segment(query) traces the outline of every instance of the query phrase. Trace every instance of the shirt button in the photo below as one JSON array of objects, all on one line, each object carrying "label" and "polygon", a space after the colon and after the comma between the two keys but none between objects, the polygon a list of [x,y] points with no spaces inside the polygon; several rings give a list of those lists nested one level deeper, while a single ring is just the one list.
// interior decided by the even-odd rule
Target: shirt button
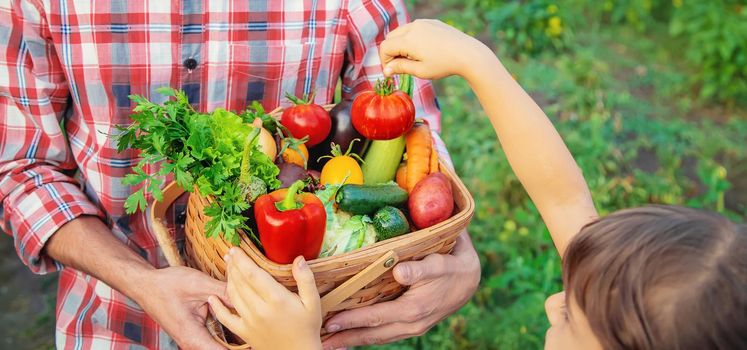
[{"label": "shirt button", "polygon": [[196,60],[192,58],[187,58],[189,59],[184,60],[183,65],[186,69],[190,70],[194,70],[197,66],[197,62]]}]

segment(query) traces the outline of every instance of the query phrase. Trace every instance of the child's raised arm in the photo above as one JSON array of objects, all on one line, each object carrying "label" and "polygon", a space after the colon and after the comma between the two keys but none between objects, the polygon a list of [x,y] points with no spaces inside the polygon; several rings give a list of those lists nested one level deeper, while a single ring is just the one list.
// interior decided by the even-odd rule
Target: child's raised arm
[{"label": "child's raised arm", "polygon": [[511,76],[491,50],[477,40],[437,20],[419,20],[392,31],[379,48],[385,74],[408,73],[424,79],[435,79],[457,74],[468,81],[490,119],[511,166],[537,207],[551,234],[557,249],[562,256],[571,238],[587,223],[597,216],[588,188],[579,168],[553,125],[540,108]]}]

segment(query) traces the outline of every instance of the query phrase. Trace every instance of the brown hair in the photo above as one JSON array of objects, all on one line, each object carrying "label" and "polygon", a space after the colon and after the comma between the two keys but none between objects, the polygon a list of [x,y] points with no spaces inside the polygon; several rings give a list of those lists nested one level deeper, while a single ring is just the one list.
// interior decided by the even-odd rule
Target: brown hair
[{"label": "brown hair", "polygon": [[619,211],[589,224],[570,242],[563,265],[563,280],[568,297],[576,301],[587,318],[593,332],[605,349],[747,349],[747,228],[733,223],[719,215],[699,210],[670,206],[652,206]]}]

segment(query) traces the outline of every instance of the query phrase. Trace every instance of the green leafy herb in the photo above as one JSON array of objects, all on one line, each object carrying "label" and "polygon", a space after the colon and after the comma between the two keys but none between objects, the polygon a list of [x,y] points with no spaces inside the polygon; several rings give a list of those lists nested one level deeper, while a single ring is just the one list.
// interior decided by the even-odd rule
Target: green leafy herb
[{"label": "green leafy herb", "polygon": [[[248,123],[255,118],[267,115],[258,103],[253,105],[252,116],[245,111],[241,116],[220,108],[209,114],[199,113],[190,105],[184,92],[168,88],[160,88],[156,91],[172,98],[161,105],[156,104],[141,96],[134,95],[129,97],[137,104],[131,116],[133,123],[125,127],[118,127],[117,139],[119,152],[132,148],[140,150],[141,160],[123,180],[123,184],[133,186],[142,184],[139,190],[129,196],[125,203],[126,212],[130,214],[147,207],[145,196],[148,192],[157,200],[162,200],[161,186],[167,175],[174,174],[175,181],[184,189],[191,192],[196,186],[202,194],[213,196],[216,200],[204,211],[211,218],[205,226],[206,235],[210,237],[222,235],[228,241],[236,245],[240,242],[239,230],[245,230],[251,235],[244,213],[258,196],[279,187],[278,168],[269,157],[259,150],[258,139],[259,130]],[[160,168],[152,173],[145,172],[146,166],[160,164]]]},{"label": "green leafy herb", "polygon": [[251,123],[258,118],[262,120],[263,129],[264,128],[273,134],[277,133],[277,129],[281,126],[280,125],[279,121],[266,112],[262,104],[257,101],[253,101],[251,105],[249,106],[239,115],[245,123]]}]

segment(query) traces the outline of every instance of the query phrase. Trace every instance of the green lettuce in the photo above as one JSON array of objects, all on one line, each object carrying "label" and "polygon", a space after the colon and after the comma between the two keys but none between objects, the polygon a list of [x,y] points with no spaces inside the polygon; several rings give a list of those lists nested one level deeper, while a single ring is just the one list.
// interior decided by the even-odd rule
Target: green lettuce
[{"label": "green lettuce", "polygon": [[324,189],[316,192],[316,194],[324,204],[327,215],[327,224],[320,257],[324,257],[336,255],[351,251],[375,243],[376,239],[376,233],[371,218],[365,215],[352,215],[340,210],[336,210],[334,206],[334,198],[341,185],[329,185]]},{"label": "green lettuce", "polygon": [[[125,127],[118,127],[119,133],[116,137],[119,151],[131,148],[140,150],[141,162],[123,180],[123,184],[134,185],[146,184],[128,198],[125,203],[126,212],[131,214],[146,207],[145,193],[151,193],[155,199],[162,200],[161,186],[167,174],[173,174],[178,184],[187,191],[193,192],[195,185],[203,195],[212,195],[216,200],[205,210],[205,214],[211,218],[205,225],[206,236],[223,235],[224,239],[236,245],[240,242],[239,230],[246,230],[249,234],[253,234],[247,225],[244,213],[258,196],[280,187],[279,169],[270,158],[259,150],[259,129],[245,122],[245,118],[220,107],[209,114],[199,113],[190,105],[184,92],[168,88],[159,88],[157,92],[173,98],[160,105],[152,102],[141,96],[129,96],[136,104],[131,116],[133,123]],[[157,163],[162,166],[155,174],[145,173],[144,166]]]}]

